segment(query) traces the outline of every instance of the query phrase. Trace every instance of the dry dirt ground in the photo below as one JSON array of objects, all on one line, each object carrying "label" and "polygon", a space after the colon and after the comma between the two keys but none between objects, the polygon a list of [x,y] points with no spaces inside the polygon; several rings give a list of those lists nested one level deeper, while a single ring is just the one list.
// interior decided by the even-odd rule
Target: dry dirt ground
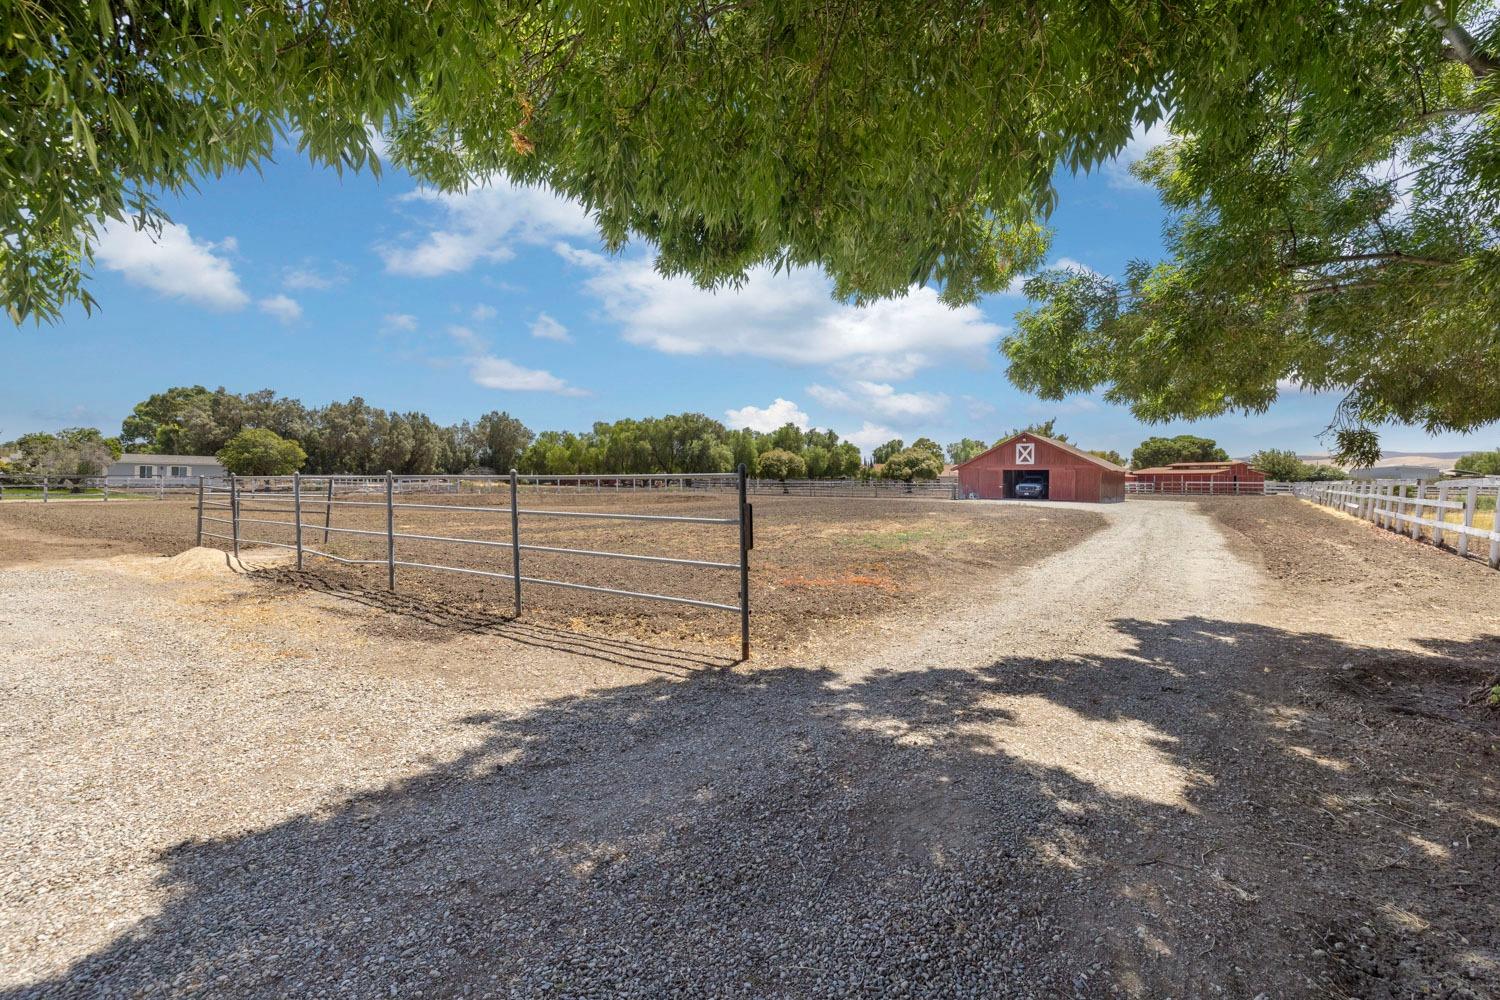
[{"label": "dry dirt ground", "polygon": [[[47,536],[43,523],[0,517],[0,844],[0,996],[971,996],[1488,997],[1500,992],[1500,725],[1477,693],[1500,668],[1500,573],[1288,498],[1220,498],[1198,501],[1144,500],[1086,511],[1010,504],[951,504],[974,524],[977,565],[954,568],[897,540],[926,582],[920,592],[829,618],[742,666],[701,648],[465,611],[452,617],[420,595],[385,602],[355,580],[316,592],[261,568],[232,572],[212,553],[73,561],[13,555]],[[814,533],[787,509],[786,532],[773,544],[760,532],[758,563]],[[868,501],[867,518],[900,523],[927,513]]]},{"label": "dry dirt ground", "polygon": [[[752,585],[756,649],[786,649],[811,634],[950,597],[975,579],[1031,564],[1076,543],[1106,523],[1096,512],[1074,508],[1014,508],[1004,515],[948,502],[852,500],[756,497]],[[173,556],[193,546],[195,509],[185,500],[82,504],[0,503],[0,564],[136,552]],[[305,575],[282,563],[263,567],[259,572],[282,583],[339,591],[347,597],[408,612],[382,621],[385,634],[433,639],[432,624],[441,626],[436,638],[513,614],[512,584],[495,578],[398,569],[398,596],[386,594],[386,566],[348,566],[308,556]],[[527,585],[525,622],[738,655],[739,617],[716,610],[637,601],[573,590]],[[738,563],[738,530],[735,526],[679,522],[605,521],[565,517],[526,516],[521,539],[528,544]],[[522,575],[738,604],[738,572],[527,552]],[[721,518],[736,514],[732,495],[582,493],[572,496],[543,493],[522,499],[526,509]],[[399,509],[395,521],[397,532],[509,543],[509,515],[467,510]],[[483,547],[402,540],[397,546],[397,559],[504,573],[512,568],[509,545]],[[254,551],[250,538],[290,544],[295,538],[287,502],[247,494],[241,504],[243,551]],[[308,529],[303,543],[343,558],[386,559],[385,538]],[[334,508],[333,527],[384,533],[386,513],[381,497],[355,493],[340,497],[372,505]],[[492,494],[403,496],[404,501],[444,506],[485,506],[509,499]],[[211,511],[206,530],[228,534],[224,511]],[[308,501],[304,524],[324,523],[318,504]]]}]

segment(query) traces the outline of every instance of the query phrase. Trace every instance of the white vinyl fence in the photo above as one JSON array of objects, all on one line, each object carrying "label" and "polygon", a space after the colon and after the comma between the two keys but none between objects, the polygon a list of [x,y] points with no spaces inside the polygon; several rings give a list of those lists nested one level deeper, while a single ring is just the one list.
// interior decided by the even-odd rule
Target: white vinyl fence
[{"label": "white vinyl fence", "polygon": [[169,496],[190,496],[196,494],[198,479],[188,479],[87,476],[46,476],[23,474],[0,475],[0,500],[79,501],[89,500],[106,502],[112,498],[148,498],[164,499]]},{"label": "white vinyl fence", "polygon": [[1314,502],[1369,521],[1381,527],[1447,548],[1462,556],[1486,559],[1491,567],[1500,568],[1500,525],[1496,518],[1497,503],[1500,499],[1500,478],[1425,482],[1421,480],[1371,480],[1313,484],[1302,496]]}]

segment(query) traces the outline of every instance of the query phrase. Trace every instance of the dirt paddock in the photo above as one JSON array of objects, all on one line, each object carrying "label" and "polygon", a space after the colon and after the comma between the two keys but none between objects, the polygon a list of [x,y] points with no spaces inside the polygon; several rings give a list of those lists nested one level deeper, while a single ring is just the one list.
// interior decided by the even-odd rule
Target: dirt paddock
[{"label": "dirt paddock", "polygon": [[[1483,699],[1500,666],[1500,573],[1287,497],[1130,502],[1109,506],[756,499],[755,658],[735,665],[733,616],[537,589],[520,621],[509,618],[509,587],[405,572],[393,597],[378,572],[289,572],[278,549],[247,550],[243,566],[190,545],[194,514],[183,502],[0,506],[0,753],[0,996],[950,997],[1490,997],[1500,993],[1500,721]],[[663,532],[543,521],[536,543],[732,560],[733,529],[682,524]],[[731,581],[646,567],[625,586],[732,599]],[[643,511],[723,512],[724,497],[637,498]],[[401,529],[493,529],[440,510],[400,520]],[[538,560],[527,569],[583,581],[600,566]]]}]

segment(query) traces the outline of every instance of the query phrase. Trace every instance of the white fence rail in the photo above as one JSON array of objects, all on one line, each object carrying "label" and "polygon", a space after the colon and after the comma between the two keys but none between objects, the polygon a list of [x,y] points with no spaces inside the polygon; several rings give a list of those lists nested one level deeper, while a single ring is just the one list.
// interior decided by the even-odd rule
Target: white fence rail
[{"label": "white fence rail", "polygon": [[1500,501],[1500,478],[1427,482],[1420,480],[1369,480],[1316,484],[1303,496],[1311,501],[1369,521],[1380,527],[1410,535],[1411,539],[1428,540],[1440,547],[1451,548],[1457,555],[1486,559],[1490,566],[1500,569],[1500,524],[1497,520],[1497,505]]},{"label": "white fence rail", "polygon": [[88,476],[50,476],[12,474],[0,476],[0,501],[39,500],[44,503],[59,500],[74,502],[90,500],[104,502],[112,499],[149,497],[164,499],[169,496],[187,496],[196,494],[198,479],[183,479]]}]

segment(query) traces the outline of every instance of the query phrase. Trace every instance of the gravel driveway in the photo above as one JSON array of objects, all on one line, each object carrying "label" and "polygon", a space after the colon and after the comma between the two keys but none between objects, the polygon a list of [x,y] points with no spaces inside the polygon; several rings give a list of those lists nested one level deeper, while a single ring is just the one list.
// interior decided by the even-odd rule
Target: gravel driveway
[{"label": "gravel driveway", "polygon": [[[962,604],[819,640],[784,660],[731,668],[712,657],[547,629],[501,626],[442,641],[381,633],[382,610],[213,570],[192,553],[168,564],[135,558],[5,570],[0,586],[0,806],[0,997],[83,996],[1196,996],[1485,996],[1500,986],[1495,895],[1500,805],[1492,779],[1495,739],[1482,722],[1376,715],[1357,687],[1391,661],[1413,676],[1496,658],[1496,585],[1442,552],[1392,550],[1391,575],[1435,559],[1455,562],[1451,616],[1435,631],[1410,592],[1344,625],[1328,620],[1340,582],[1283,580],[1268,541],[1207,504],[1145,501],[1103,508],[1110,525],[1085,543],[995,580]],[[1297,519],[1314,518],[1357,551],[1363,529],[1289,499],[1268,498]]]}]

